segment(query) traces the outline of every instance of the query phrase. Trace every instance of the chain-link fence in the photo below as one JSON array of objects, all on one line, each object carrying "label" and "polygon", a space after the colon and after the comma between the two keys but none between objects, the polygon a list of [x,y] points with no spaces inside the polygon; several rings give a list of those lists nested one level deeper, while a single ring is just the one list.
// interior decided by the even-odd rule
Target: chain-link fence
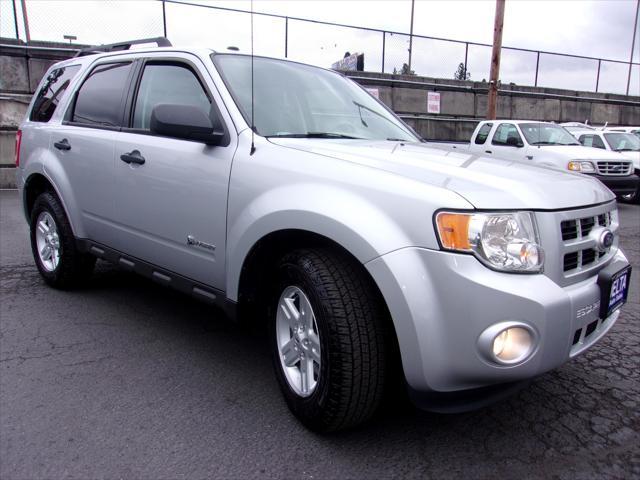
[{"label": "chain-link fence", "polygon": [[[25,40],[64,41],[65,35],[78,44],[110,43],[135,38],[167,36],[175,46],[205,45],[221,51],[233,46],[244,52],[251,52],[251,15],[248,11],[169,0],[86,0],[80,1],[0,0],[0,36]],[[256,55],[278,56],[326,67],[341,59],[345,53],[365,53],[365,71],[392,73],[407,73],[436,78],[467,78],[477,81],[488,80],[491,56],[491,45],[407,34],[256,12],[253,17],[254,29],[254,51]],[[514,48],[503,46],[500,75],[502,83],[638,95],[640,91],[640,65],[636,58],[631,62]],[[412,48],[411,62],[408,54]]]}]

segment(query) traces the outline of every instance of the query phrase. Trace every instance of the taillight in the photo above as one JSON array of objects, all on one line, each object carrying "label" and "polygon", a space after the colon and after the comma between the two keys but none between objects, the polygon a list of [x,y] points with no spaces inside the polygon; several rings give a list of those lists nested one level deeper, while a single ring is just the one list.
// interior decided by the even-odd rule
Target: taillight
[{"label": "taillight", "polygon": [[20,152],[22,133],[20,129],[16,132],[15,153],[15,166],[19,168],[20,160]]}]

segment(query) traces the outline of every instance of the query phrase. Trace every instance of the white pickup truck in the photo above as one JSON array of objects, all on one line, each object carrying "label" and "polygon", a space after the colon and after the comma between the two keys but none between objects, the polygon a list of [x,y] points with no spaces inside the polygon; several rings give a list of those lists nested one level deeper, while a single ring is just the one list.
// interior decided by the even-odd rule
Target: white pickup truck
[{"label": "white pickup truck", "polygon": [[582,146],[567,130],[557,124],[522,120],[493,120],[480,122],[474,132],[469,143],[433,143],[436,147],[458,151],[469,151],[475,154],[565,170],[579,172],[595,177],[601,181],[620,198],[635,193],[640,179],[635,175],[632,161],[617,153],[595,148]]}]

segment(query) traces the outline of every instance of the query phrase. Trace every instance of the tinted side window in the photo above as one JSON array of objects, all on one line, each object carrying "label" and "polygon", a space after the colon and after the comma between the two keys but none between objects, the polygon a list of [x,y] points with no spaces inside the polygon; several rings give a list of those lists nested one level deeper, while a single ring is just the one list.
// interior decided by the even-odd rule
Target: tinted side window
[{"label": "tinted side window", "polygon": [[121,126],[122,118],[122,100],[132,65],[131,63],[114,63],[97,66],[86,79],[77,94],[72,121],[80,123],[107,126]]},{"label": "tinted side window", "polygon": [[186,66],[175,64],[149,64],[145,66],[136,100],[132,128],[149,130],[151,114],[154,107],[159,104],[174,104],[195,106],[200,109],[209,117],[211,106],[211,102],[195,74]]},{"label": "tinted side window", "polygon": [[68,86],[79,70],[80,66],[79,65],[59,68],[52,71],[47,78],[45,83],[38,93],[30,115],[30,120],[38,122],[48,122],[51,118],[59,102]]},{"label": "tinted side window", "polygon": [[[495,132],[492,140],[492,144],[497,145],[508,145],[512,142],[515,141],[520,144],[522,143],[521,138],[515,125],[503,123],[504,124],[499,125]],[[514,140],[509,141],[510,138]]]},{"label": "tinted side window", "polygon": [[493,125],[492,123],[485,123],[480,129],[475,139],[475,144],[480,144],[480,145],[485,143],[491,129]]},{"label": "tinted side window", "polygon": [[605,145],[603,141],[600,137],[601,136],[594,136],[593,139],[593,146],[596,148],[606,149]]},{"label": "tinted side window", "polygon": [[598,148],[605,149],[604,143],[600,137],[595,135],[581,135],[579,141],[583,146]]}]

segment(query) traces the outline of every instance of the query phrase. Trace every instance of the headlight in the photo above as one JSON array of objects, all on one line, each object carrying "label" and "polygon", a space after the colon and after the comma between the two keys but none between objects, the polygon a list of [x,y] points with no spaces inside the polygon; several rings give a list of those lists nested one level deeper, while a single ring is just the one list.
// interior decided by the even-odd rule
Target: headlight
[{"label": "headlight", "polygon": [[508,272],[537,273],[542,271],[544,260],[544,253],[538,239],[532,212],[472,213],[439,212],[436,217],[436,222],[440,241],[444,249],[455,251],[472,253],[481,261],[488,266],[497,270]]},{"label": "headlight", "polygon": [[580,172],[585,173],[595,173],[595,168],[593,163],[589,161],[570,161],[568,164],[568,170]]}]

